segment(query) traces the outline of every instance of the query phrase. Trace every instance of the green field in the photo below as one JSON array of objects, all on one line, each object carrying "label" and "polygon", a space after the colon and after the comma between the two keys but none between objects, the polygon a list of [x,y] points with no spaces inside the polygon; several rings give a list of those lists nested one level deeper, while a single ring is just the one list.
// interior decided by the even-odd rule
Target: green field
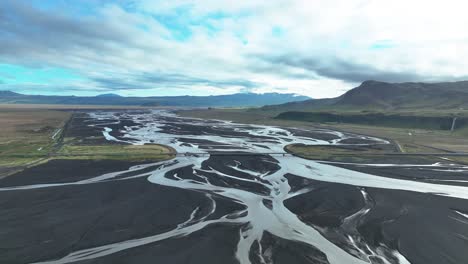
[{"label": "green field", "polygon": [[49,110],[47,106],[42,106],[38,108],[31,108],[27,107],[23,108],[0,107],[0,158],[0,177],[8,176],[25,168],[37,165],[48,161],[52,159],[92,159],[99,160],[104,159],[134,161],[155,161],[164,160],[172,158],[175,151],[168,147],[156,144],[136,146],[130,145],[109,144],[93,145],[81,145],[77,144],[78,139],[66,137],[64,131],[67,127],[66,125],[72,114],[59,108],[58,110]]},{"label": "green field", "polygon": [[117,145],[113,144],[103,145],[79,145],[65,144],[56,154],[56,156],[61,158],[82,159],[109,159],[116,160],[139,161],[152,161],[166,158],[173,155],[175,151],[165,146],[153,144],[151,145]]}]

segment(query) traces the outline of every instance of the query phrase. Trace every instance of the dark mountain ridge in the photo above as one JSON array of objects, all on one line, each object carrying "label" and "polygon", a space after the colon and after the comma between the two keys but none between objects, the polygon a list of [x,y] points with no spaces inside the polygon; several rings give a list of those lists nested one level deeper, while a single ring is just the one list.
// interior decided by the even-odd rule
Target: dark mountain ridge
[{"label": "dark mountain ridge", "polygon": [[364,82],[359,86],[348,91],[344,94],[336,98],[308,100],[301,102],[294,102],[278,105],[271,105],[263,107],[264,110],[288,111],[344,110],[403,110],[426,109],[453,109],[468,108],[468,81],[432,83],[411,82],[403,83],[390,83],[370,80]]},{"label": "dark mountain ridge", "polygon": [[22,95],[11,91],[0,91],[0,97],[10,97],[15,96],[19,96]]}]

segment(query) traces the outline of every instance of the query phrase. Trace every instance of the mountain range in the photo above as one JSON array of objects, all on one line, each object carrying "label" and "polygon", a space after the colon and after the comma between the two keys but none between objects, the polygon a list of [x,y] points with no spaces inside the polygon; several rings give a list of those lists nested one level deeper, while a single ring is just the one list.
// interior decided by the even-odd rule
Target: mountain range
[{"label": "mountain range", "polygon": [[322,99],[312,99],[308,97],[291,94],[267,93],[263,94],[247,93],[240,93],[228,95],[208,96],[162,96],[140,97],[126,97],[115,94],[103,94],[96,96],[64,96],[30,95],[21,94],[10,91],[0,91],[0,103],[17,104],[49,104],[82,105],[115,105],[138,106],[175,106],[198,107],[262,107],[259,109],[278,112],[295,111],[346,111],[350,110],[401,111],[408,111],[425,109],[429,110],[468,109],[468,81],[431,83],[414,82],[398,83],[392,83],[369,80],[338,97]]},{"label": "mountain range", "polygon": [[343,110],[390,110],[395,111],[406,110],[410,111],[415,110],[428,109],[432,110],[439,109],[443,110],[450,109],[468,109],[468,81],[431,83],[412,82],[402,83],[390,83],[370,80],[364,82],[359,86],[348,91],[339,97],[323,99],[311,99],[299,102],[290,102],[285,104],[264,106],[261,110],[288,111],[325,111],[334,110],[338,111]]},{"label": "mountain range", "polygon": [[228,95],[206,96],[163,96],[141,97],[126,97],[115,94],[103,94],[96,96],[60,96],[38,95],[29,95],[21,94],[10,91],[0,91],[0,103],[15,104],[52,104],[75,105],[114,105],[137,106],[173,106],[196,107],[258,107],[266,105],[281,104],[296,101],[303,101],[311,98],[292,94],[266,93],[262,94],[248,93],[240,93]]}]

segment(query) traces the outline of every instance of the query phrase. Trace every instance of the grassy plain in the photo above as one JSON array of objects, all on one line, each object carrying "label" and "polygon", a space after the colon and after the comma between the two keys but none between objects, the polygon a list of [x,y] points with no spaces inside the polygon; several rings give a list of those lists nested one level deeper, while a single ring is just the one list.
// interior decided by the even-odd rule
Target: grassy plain
[{"label": "grassy plain", "polygon": [[56,156],[61,158],[82,159],[108,159],[115,160],[138,161],[152,161],[166,158],[173,155],[175,151],[168,147],[161,145],[151,144],[153,145],[116,145],[112,144],[106,145],[80,145],[64,144],[64,146],[58,151]]},{"label": "grassy plain", "polygon": [[70,116],[70,113],[61,111],[54,111],[42,109],[8,109],[0,108],[0,167],[11,167],[30,164],[38,162],[46,158],[56,142],[60,137],[62,128]]},{"label": "grassy plain", "polygon": [[[13,108],[10,106],[0,105],[0,177],[10,175],[25,168],[37,165],[48,161],[52,159],[89,159],[102,160],[107,159],[114,160],[137,161],[155,161],[168,159],[172,157],[175,151],[168,147],[156,144],[139,146],[111,144],[89,145],[75,145],[76,139],[64,137],[67,122],[70,118],[73,112],[68,111],[70,106],[53,106],[53,110],[49,109],[49,105],[41,105],[34,107],[30,105],[21,106]],[[93,108],[79,108],[82,109],[95,109]]]}]

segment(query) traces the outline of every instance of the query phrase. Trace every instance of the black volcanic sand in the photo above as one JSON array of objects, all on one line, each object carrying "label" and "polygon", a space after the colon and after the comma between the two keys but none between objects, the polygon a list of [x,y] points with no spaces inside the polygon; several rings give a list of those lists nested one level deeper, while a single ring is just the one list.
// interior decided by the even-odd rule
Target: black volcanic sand
[{"label": "black volcanic sand", "polygon": [[0,180],[0,187],[27,185],[36,184],[57,183],[61,183],[78,181],[98,176],[107,173],[127,170],[131,166],[142,164],[142,162],[133,162],[109,160],[52,160],[43,165],[33,167]]},{"label": "black volcanic sand", "polygon": [[88,261],[82,261],[78,263],[109,264],[125,264],[129,263],[146,264],[162,263],[167,264],[239,264],[235,257],[235,250],[237,246],[239,231],[239,227],[234,225],[221,225],[215,224],[197,232],[193,233],[188,236],[175,239],[168,239],[162,242],[158,242],[151,244],[123,251],[104,257]]},{"label": "black volcanic sand", "polygon": [[[170,230],[185,220],[198,205],[206,209],[210,204],[209,199],[201,193],[151,184],[145,178],[77,186],[72,186],[0,193],[0,222],[2,238],[0,248],[5,249],[0,256],[0,263],[24,263],[61,257],[72,251],[161,233]],[[468,258],[464,236],[468,237],[467,221],[452,211],[468,212],[468,204],[464,200],[403,191],[366,188],[372,200],[372,210],[358,221],[357,228],[365,241],[371,245],[385,244],[390,248],[398,249],[413,263],[461,263]],[[234,252],[238,238],[238,226],[222,224],[208,227],[182,238],[165,240],[81,263],[188,263],[235,263]],[[365,203],[358,187],[340,184],[321,182],[288,175],[288,182],[294,187],[292,191],[307,187],[312,188],[310,192],[287,200],[284,204],[305,222],[319,229],[328,238],[338,244],[343,240],[340,228],[344,218],[359,211]],[[262,243],[263,252],[270,247],[274,263],[327,263],[323,254],[309,246],[285,240],[266,234]],[[84,176],[93,177],[107,171],[96,161],[92,167],[100,171],[80,173],[84,161],[73,161],[65,160],[58,163],[48,163],[35,168],[36,172],[47,171],[50,177],[61,175],[66,167],[68,179],[80,179]],[[202,167],[215,167],[221,164],[235,165],[234,159],[242,162],[242,168],[261,172],[275,169],[273,163],[261,163],[243,155],[232,159],[224,157],[212,157]],[[227,200],[216,198],[217,212],[209,219],[215,219],[223,215],[242,210],[241,206]],[[34,171],[25,171],[15,184],[31,184],[34,179]],[[253,261],[258,245],[254,246],[252,252]],[[260,164],[271,164],[272,168],[263,168]],[[249,177],[239,172],[238,177]]]},{"label": "black volcanic sand", "polygon": [[[195,175],[191,166],[175,169],[166,174],[168,178],[174,178],[173,175],[176,174],[181,178],[182,174],[184,179],[189,179],[201,182],[206,182],[204,178],[208,179],[211,185],[234,188],[245,190],[255,193],[268,195],[271,191],[260,183],[268,183],[264,180],[258,179],[258,183],[253,182],[241,181],[232,178],[220,176],[215,173],[218,171],[230,175],[235,175],[235,177],[242,179],[255,180],[252,176],[246,173],[237,171],[229,166],[236,166],[236,162],[242,162],[241,169],[264,173],[265,173],[279,169],[277,165],[273,163],[266,163],[258,162],[258,159],[268,160],[272,161],[273,159],[267,155],[257,156],[253,159],[248,156],[240,156],[230,155],[229,157],[223,156],[210,156],[207,160],[202,163],[202,170],[198,170],[196,171],[198,175]],[[264,166],[266,164],[269,166]]]},{"label": "black volcanic sand", "polygon": [[308,137],[312,138],[317,139],[328,141],[334,140],[340,138],[338,136],[332,133],[328,133],[324,131],[311,131],[299,129],[292,128],[288,128],[286,129],[294,134],[294,135],[299,136]]},{"label": "black volcanic sand", "polygon": [[[290,264],[288,263],[301,264],[328,264],[328,262],[325,254],[313,247],[303,243],[286,240],[266,232],[265,232],[262,239],[261,246],[263,257],[267,263]],[[250,258],[256,262],[253,263],[261,263],[258,254],[260,248],[258,244],[253,245]]]},{"label": "black volcanic sand", "polygon": [[231,129],[227,129],[224,127],[202,126],[188,123],[180,123],[176,125],[167,124],[162,130],[165,133],[177,135],[212,135],[234,137],[249,137],[253,139],[257,139],[267,141],[272,141],[275,139],[272,137],[256,135],[251,135],[246,132],[234,131]]},{"label": "black volcanic sand", "polygon": [[[114,114],[117,116],[122,116],[117,123],[114,119],[106,119],[98,120],[90,117],[87,112],[74,113],[69,123],[65,132],[65,137],[69,137],[79,139],[73,144],[78,145],[88,145],[111,144],[125,144],[125,143],[114,141],[110,141],[106,140],[102,133],[104,126],[112,129],[110,135],[118,138],[124,135],[119,131],[125,127],[136,127],[140,126],[132,119],[128,117],[123,117],[124,112]],[[130,111],[133,113],[143,112],[141,111]]]},{"label": "black volcanic sand", "polygon": [[468,204],[465,200],[428,194],[405,191],[366,188],[370,198],[370,211],[354,223],[355,226],[342,226],[344,218],[357,212],[366,204],[360,192],[360,188],[343,184],[329,183],[310,180],[305,182],[294,176],[289,176],[288,181],[300,183],[303,187],[310,185],[313,191],[287,200],[285,204],[291,211],[299,215],[301,220],[318,229],[326,237],[353,254],[353,248],[347,248],[346,236],[350,229],[356,229],[367,244],[375,246],[384,245],[389,248],[399,250],[412,264],[439,263],[465,263],[468,258],[468,220],[455,212],[468,213]]},{"label": "black volcanic sand", "polygon": [[374,244],[383,241],[400,250],[411,263],[465,263],[468,259],[468,220],[453,211],[468,212],[468,204],[465,200],[411,192],[376,189],[370,189],[369,193],[375,203],[374,207],[364,219],[359,227],[360,233],[364,235],[367,241]]},{"label": "black volcanic sand", "polygon": [[[264,162],[266,161],[274,161],[272,158],[266,155],[258,155],[253,158],[248,156],[237,156],[233,155],[228,157],[220,156],[212,156],[202,164],[202,168],[206,170],[213,169],[229,175],[234,175],[239,178],[253,180],[254,178],[250,175],[246,173],[238,171],[229,167],[233,167],[237,165],[236,161],[241,163],[241,169],[253,171],[260,173],[266,173],[270,171],[274,171],[279,169],[278,165],[270,162]],[[259,183],[256,183],[236,180],[226,177],[221,177],[215,174],[205,173],[200,173],[208,178],[211,183],[219,186],[234,187],[256,193],[268,195],[271,191]],[[260,182],[266,183],[266,180],[257,180]],[[259,162],[261,159],[263,162]]]},{"label": "black volcanic sand", "polygon": [[293,191],[303,188],[309,187],[311,191],[307,193],[286,200],[285,204],[290,210],[299,215],[300,219],[314,225],[325,227],[339,227],[344,218],[357,212],[365,205],[361,194],[358,188],[348,185],[316,181],[288,174],[287,177],[289,183],[294,186]]},{"label": "black volcanic sand", "polygon": [[[202,126],[199,124],[200,120],[192,119],[183,119],[184,123],[180,123],[180,118],[168,117],[163,117],[160,119],[169,122],[179,122],[176,124],[166,123],[166,126],[162,128],[164,132],[177,135],[213,135],[235,137],[247,137],[254,140],[255,139],[260,140],[263,142],[275,142],[275,138],[282,135],[281,133],[269,136],[270,135],[253,135],[246,133],[248,132],[235,131],[229,128],[221,126],[216,126],[216,123],[224,124],[224,122],[217,122],[214,120],[210,120],[210,126]],[[284,128],[294,134],[294,135],[308,137],[320,140],[330,141],[339,138],[337,135],[318,130],[316,131],[309,131],[292,128]],[[248,129],[252,129],[252,126],[239,126],[239,128]],[[285,132],[282,136],[288,136]]]},{"label": "black volcanic sand", "polygon": [[[73,143],[79,145],[88,145],[111,144],[117,144],[120,142],[111,142],[106,140],[102,133],[102,128],[98,127],[88,126],[91,124],[103,123],[106,121],[97,121],[89,117],[88,113],[74,113],[68,124],[68,126],[64,134],[65,137],[74,138],[78,140]],[[110,122],[109,120],[106,122]]]},{"label": "black volcanic sand", "polygon": [[[2,238],[0,242],[0,263],[26,263],[62,257],[73,251],[158,234],[173,229],[176,225],[185,221],[196,207],[211,207],[211,201],[202,193],[157,185],[149,183],[146,177],[134,179],[73,186],[66,186],[20,191],[0,191],[0,233]],[[75,179],[83,177],[83,163],[75,161],[62,161],[59,168],[56,163],[46,163],[37,167],[46,167],[35,171],[47,171],[50,179],[60,177],[67,166],[67,179]],[[215,213],[217,217],[244,209],[239,205],[227,200],[214,197],[219,208]],[[23,176],[15,182],[25,186],[35,181],[33,173],[25,171]],[[104,172],[97,161],[92,168],[99,168],[99,173],[90,171],[86,172],[89,177]],[[222,257],[228,260],[232,255]],[[236,237],[228,240],[236,241]],[[123,166],[116,163],[116,167]]]}]

